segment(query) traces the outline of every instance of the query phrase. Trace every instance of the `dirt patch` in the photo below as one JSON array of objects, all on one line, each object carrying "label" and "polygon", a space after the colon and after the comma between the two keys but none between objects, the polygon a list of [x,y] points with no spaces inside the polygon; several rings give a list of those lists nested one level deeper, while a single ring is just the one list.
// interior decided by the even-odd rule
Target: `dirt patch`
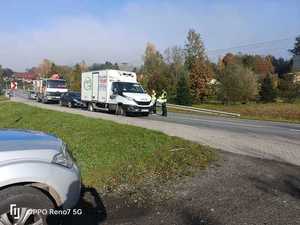
[{"label": "dirt patch", "polygon": [[85,210],[86,214],[86,218],[72,218],[64,224],[80,224],[93,225],[100,224],[111,225],[123,224],[152,225],[166,224],[183,225],[221,225],[260,224],[275,225],[288,224],[292,225],[296,224],[300,224],[300,167],[287,164],[228,153],[220,152],[221,159],[207,170],[199,172],[195,177],[183,179],[172,186],[168,186],[169,191],[173,191],[173,197],[160,203],[146,202],[139,204],[139,202],[133,202],[125,196],[121,197],[103,196],[95,191],[93,191],[84,195],[79,206]]}]

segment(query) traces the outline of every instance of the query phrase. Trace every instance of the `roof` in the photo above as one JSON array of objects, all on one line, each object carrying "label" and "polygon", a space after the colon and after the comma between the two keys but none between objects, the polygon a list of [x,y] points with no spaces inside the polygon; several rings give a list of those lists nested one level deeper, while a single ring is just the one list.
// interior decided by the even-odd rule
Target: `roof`
[{"label": "roof", "polygon": [[37,75],[33,73],[29,72],[15,72],[14,75],[15,78],[18,79],[33,80],[37,78]]}]

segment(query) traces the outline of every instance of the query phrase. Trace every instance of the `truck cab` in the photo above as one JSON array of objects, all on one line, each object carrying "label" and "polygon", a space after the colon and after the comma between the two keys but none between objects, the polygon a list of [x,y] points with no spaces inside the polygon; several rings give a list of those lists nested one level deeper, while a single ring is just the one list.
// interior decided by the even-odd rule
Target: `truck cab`
[{"label": "truck cab", "polygon": [[43,80],[39,80],[36,85],[37,85],[36,99],[37,101],[45,103],[50,102],[59,102],[60,98],[62,94],[68,91],[66,83],[66,81],[62,79],[41,79]]}]

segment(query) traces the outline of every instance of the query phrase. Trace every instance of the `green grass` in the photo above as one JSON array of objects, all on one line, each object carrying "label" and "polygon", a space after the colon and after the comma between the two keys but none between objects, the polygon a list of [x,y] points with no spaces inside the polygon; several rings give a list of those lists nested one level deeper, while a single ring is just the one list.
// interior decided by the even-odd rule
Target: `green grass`
[{"label": "green grass", "polygon": [[0,95],[0,101],[8,100],[4,95]]},{"label": "green grass", "polygon": [[295,103],[265,103],[267,104],[260,103],[238,104],[234,105],[212,104],[205,104],[195,105],[195,107],[205,108],[206,109],[221,110],[221,111],[237,113],[241,114],[241,118],[276,121],[289,122],[300,123],[300,101]]},{"label": "green grass", "polygon": [[108,121],[97,119],[89,118],[78,115],[47,110],[29,106],[21,103],[5,102],[0,103],[0,127],[5,128],[22,128],[36,130],[53,133],[64,140],[69,146],[81,169],[84,185],[91,186],[103,191],[110,191],[114,190],[122,185],[126,185],[132,187],[136,187],[150,181],[157,182],[161,184],[177,177],[190,175],[197,169],[205,168],[212,160],[217,159],[213,149],[196,144],[177,138],[168,136],[161,133],[141,128],[126,125],[122,125]]}]

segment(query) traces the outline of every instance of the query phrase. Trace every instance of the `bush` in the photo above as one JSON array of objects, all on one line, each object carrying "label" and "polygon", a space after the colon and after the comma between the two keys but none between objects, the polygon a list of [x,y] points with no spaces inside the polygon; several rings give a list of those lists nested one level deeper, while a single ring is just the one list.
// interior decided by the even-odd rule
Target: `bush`
[{"label": "bush", "polygon": [[188,105],[186,106],[192,105],[192,98],[190,93],[190,89],[188,79],[187,73],[186,72],[182,72],[182,73],[179,80],[177,84],[176,95],[176,104],[183,105]]},{"label": "bush", "polygon": [[274,84],[274,82],[271,74],[269,74],[263,79],[262,83],[260,93],[259,91],[260,96],[260,100],[264,102],[274,102],[277,96],[277,90]]},{"label": "bush", "polygon": [[243,66],[236,64],[230,64],[223,69],[218,76],[218,80],[217,93],[219,99],[224,103],[241,102],[245,103],[256,98],[258,91],[258,85],[256,77],[254,73],[249,69],[243,67]]},{"label": "bush", "polygon": [[295,82],[294,81],[294,74],[286,74],[283,79],[280,79],[279,86],[279,93],[281,98],[282,98],[288,102],[294,102],[300,94],[300,84]]}]

